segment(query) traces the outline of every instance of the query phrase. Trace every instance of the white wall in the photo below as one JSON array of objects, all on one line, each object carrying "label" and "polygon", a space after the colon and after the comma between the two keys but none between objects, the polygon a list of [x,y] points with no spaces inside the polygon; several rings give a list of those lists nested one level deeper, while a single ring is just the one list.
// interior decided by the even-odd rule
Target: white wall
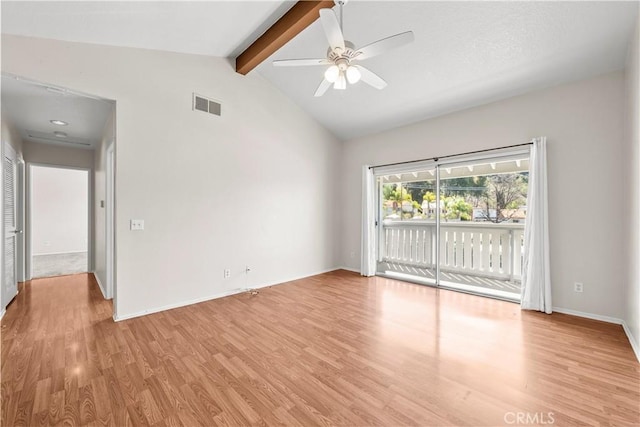
[{"label": "white wall", "polygon": [[[623,201],[628,199],[622,187],[624,157],[622,151],[623,76],[620,71],[595,78],[539,91],[346,142],[343,156],[342,173],[344,196],[340,206],[343,214],[342,233],[342,264],[353,269],[360,269],[361,171],[364,164],[380,164],[439,156],[527,142],[538,136],[547,136],[548,144],[551,249],[553,300],[554,306],[598,315],[622,318],[623,284],[625,280],[623,252],[624,229],[621,225],[626,217]],[[573,293],[575,281],[584,282],[584,294]]]},{"label": "white wall", "polygon": [[88,251],[88,226],[89,172],[84,170],[31,166],[30,172],[31,184],[31,255],[56,254]]},{"label": "white wall", "polygon": [[13,124],[8,118],[2,115],[1,122],[1,134],[2,142],[8,142],[13,147],[17,154],[19,159],[22,155],[23,142]]},{"label": "white wall", "polygon": [[[280,282],[334,268],[337,264],[337,206],[340,142],[281,93],[257,74],[239,76],[227,59],[136,49],[100,46],[2,35],[2,71],[117,100],[116,203],[117,296],[116,311],[119,318],[250,287]],[[222,118],[191,110],[191,92],[209,96],[222,102]],[[145,219],[145,231],[128,231],[130,219]],[[231,278],[223,279],[224,268],[231,269]],[[249,275],[244,274],[246,265],[252,267]]]},{"label": "white wall", "polygon": [[628,250],[625,251],[628,265],[628,273],[626,294],[624,298],[626,303],[625,318],[628,333],[635,347],[636,354],[640,360],[640,214],[640,83],[639,59],[640,41],[640,13],[638,23],[629,48],[629,54],[625,76],[625,91],[627,95],[625,133],[625,142],[627,146],[627,164],[629,168],[629,177],[624,181],[628,183],[628,194],[624,195],[628,205],[625,225],[629,226],[628,235]]},{"label": "white wall", "polygon": [[[93,243],[94,251],[94,272],[101,286],[107,286],[106,258],[106,169],[106,151],[110,144],[114,143],[115,135],[115,112],[113,112],[107,120],[103,131],[103,135],[99,146],[95,149],[94,158],[94,239]],[[103,292],[106,296],[107,290],[103,288]],[[105,202],[101,205],[101,201]]]},{"label": "white wall", "polygon": [[[90,169],[93,169],[93,150],[74,148],[70,148],[48,144],[44,144],[27,141],[23,145],[24,160],[28,163],[34,163]],[[7,36],[3,35],[3,39]]]}]

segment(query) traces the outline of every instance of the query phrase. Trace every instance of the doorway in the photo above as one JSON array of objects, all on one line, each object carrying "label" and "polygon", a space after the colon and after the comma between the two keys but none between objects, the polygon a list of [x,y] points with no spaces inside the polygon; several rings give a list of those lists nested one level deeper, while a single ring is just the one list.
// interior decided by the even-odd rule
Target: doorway
[{"label": "doorway", "polygon": [[29,164],[30,228],[30,261],[31,278],[37,278],[58,276],[88,272],[90,255],[90,223],[89,219],[90,207],[90,171],[85,169],[75,169],[43,165]]}]

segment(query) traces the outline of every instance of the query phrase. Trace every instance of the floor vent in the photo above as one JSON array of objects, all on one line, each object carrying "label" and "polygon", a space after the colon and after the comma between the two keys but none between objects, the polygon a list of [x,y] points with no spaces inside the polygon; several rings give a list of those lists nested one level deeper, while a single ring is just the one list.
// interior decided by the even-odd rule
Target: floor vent
[{"label": "floor vent", "polygon": [[218,102],[200,95],[193,93],[193,110],[196,110],[212,114],[217,116],[221,116],[221,104]]}]

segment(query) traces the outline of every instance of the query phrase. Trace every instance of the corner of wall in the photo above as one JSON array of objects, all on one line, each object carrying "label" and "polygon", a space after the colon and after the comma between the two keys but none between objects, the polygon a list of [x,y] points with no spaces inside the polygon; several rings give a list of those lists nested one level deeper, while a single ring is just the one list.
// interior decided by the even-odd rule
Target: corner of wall
[{"label": "corner of wall", "polygon": [[640,255],[640,220],[637,214],[640,210],[640,65],[640,10],[639,10],[634,33],[630,41],[625,72],[625,91],[627,95],[625,102],[625,119],[624,132],[625,153],[627,161],[626,168],[627,175],[625,180],[630,203],[629,212],[635,213],[627,217],[627,224],[628,230],[625,254],[627,258],[625,262],[627,267],[626,284],[626,289],[623,326],[636,355],[640,362],[640,266],[638,262]]}]

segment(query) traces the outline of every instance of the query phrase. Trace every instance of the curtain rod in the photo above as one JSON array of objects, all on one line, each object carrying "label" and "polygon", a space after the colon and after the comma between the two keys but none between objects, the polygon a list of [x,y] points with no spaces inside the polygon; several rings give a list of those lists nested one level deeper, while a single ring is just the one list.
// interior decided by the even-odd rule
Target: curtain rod
[{"label": "curtain rod", "polygon": [[425,161],[432,160],[436,162],[441,159],[449,158],[472,154],[476,154],[486,152],[518,147],[525,146],[534,144],[532,141],[527,143],[517,144],[513,145],[479,150],[462,153],[429,158],[400,162],[391,163],[372,166],[369,166],[369,169],[372,169],[380,167],[393,166],[402,164],[422,162]]}]

